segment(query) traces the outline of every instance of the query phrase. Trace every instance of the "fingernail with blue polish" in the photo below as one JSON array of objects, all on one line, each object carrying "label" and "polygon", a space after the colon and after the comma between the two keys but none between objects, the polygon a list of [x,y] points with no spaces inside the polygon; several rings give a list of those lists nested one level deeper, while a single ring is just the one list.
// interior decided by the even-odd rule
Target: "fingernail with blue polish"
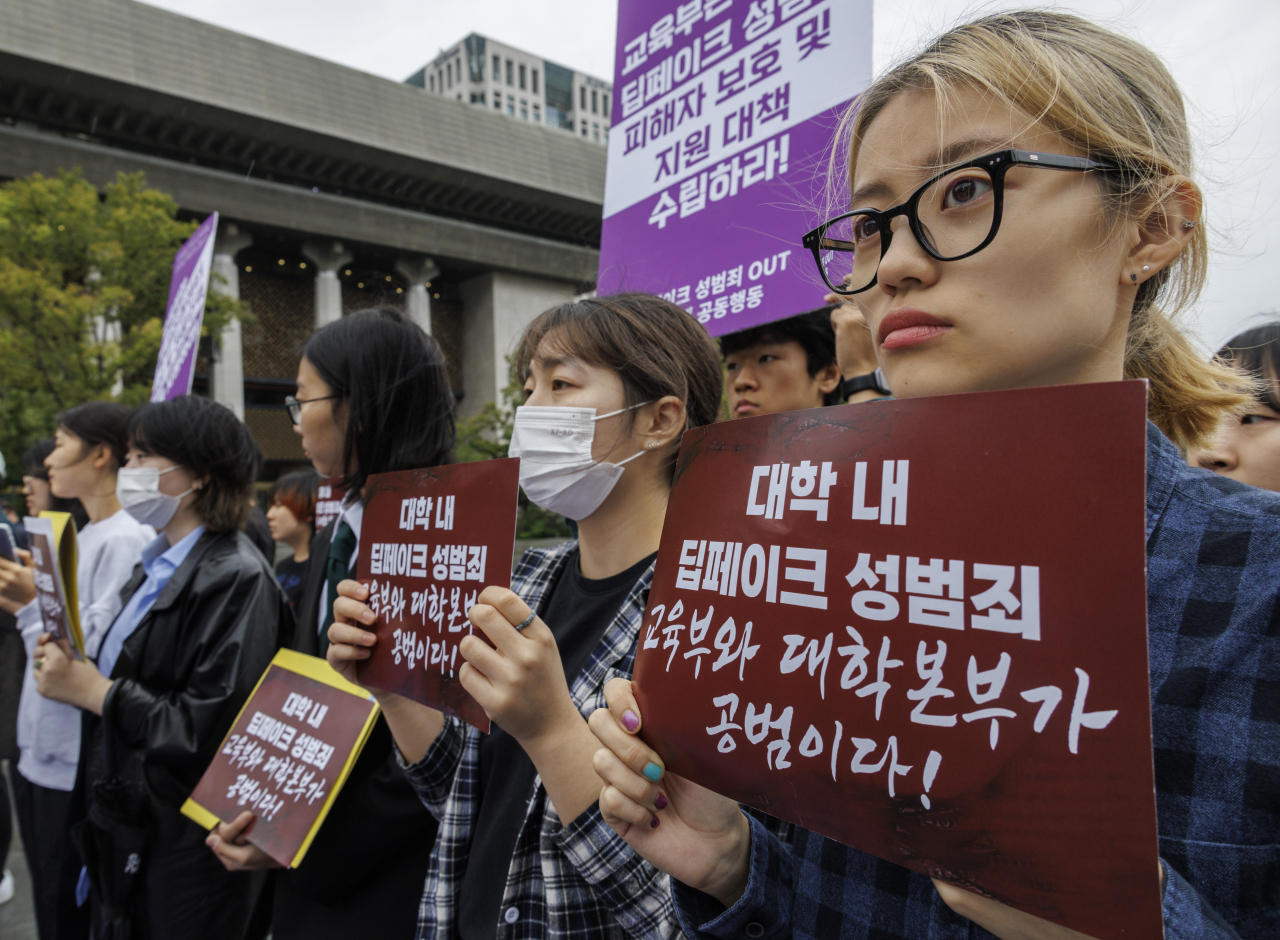
[{"label": "fingernail with blue polish", "polygon": [[649,761],[643,770],[644,776],[652,782],[656,782],[661,779],[663,772],[662,768],[655,762]]}]

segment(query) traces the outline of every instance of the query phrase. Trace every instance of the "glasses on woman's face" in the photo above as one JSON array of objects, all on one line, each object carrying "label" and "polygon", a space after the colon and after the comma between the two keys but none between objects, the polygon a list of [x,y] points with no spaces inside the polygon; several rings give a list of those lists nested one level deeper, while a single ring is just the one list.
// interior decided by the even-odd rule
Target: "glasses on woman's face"
[{"label": "glasses on woman's face", "polygon": [[801,244],[810,249],[826,284],[837,294],[850,295],[865,291],[877,283],[878,268],[891,243],[893,218],[905,215],[914,238],[929,255],[940,261],[953,261],[973,255],[989,245],[996,237],[1002,218],[1005,175],[1014,165],[1072,171],[1113,171],[1116,166],[1087,158],[1014,150],[989,154],[944,171],[921,185],[903,204],[884,210],[863,208],[832,218],[805,235]]},{"label": "glasses on woman's face", "polygon": [[285,397],[285,404],[292,422],[295,425],[300,424],[301,410],[302,405],[312,402],[335,399],[342,396],[333,395],[301,400],[291,395]]}]

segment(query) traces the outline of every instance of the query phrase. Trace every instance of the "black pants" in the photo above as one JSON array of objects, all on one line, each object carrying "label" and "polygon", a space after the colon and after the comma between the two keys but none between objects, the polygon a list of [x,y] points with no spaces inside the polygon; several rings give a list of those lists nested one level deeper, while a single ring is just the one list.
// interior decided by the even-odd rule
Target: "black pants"
[{"label": "black pants", "polygon": [[19,828],[32,880],[35,912],[40,940],[74,940],[88,935],[87,924],[88,908],[74,908],[74,887],[67,883],[79,870],[78,855],[72,845],[67,824],[68,809],[73,793],[40,786],[29,781],[13,766],[12,770],[13,796],[17,811]]},{"label": "black pants", "polygon": [[13,819],[6,775],[0,771],[0,878],[5,868],[12,840]]}]

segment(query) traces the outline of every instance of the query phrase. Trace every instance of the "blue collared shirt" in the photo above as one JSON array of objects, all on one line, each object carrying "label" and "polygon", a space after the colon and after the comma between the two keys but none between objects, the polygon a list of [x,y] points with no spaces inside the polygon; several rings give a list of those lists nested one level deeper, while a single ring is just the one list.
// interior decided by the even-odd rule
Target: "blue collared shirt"
[{"label": "blue collared shirt", "polygon": [[109,677],[117,661],[124,643],[137,628],[173,575],[185,560],[205,531],[205,526],[199,526],[170,548],[166,535],[161,534],[142,551],[142,563],[147,576],[145,581],[135,592],[112,624],[101,644],[97,664],[101,674]]}]

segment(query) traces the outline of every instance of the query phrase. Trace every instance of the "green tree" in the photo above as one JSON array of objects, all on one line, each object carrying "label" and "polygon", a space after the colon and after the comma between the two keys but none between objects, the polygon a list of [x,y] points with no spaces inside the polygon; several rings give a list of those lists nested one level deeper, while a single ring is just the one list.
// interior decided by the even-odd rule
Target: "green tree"
[{"label": "green tree", "polygon": [[[476,415],[458,421],[456,450],[457,460],[464,462],[507,457],[513,427],[515,407],[523,403],[525,396],[522,385],[512,371],[510,383],[503,389],[502,401],[486,403]],[[564,517],[546,510],[530,502],[524,492],[520,489],[516,536],[522,539],[535,538],[568,537],[570,532]]]},{"label": "green tree", "polygon": [[[148,399],[159,347],[174,254],[198,224],[176,219],[178,206],[168,194],[148,188],[143,174],[122,174],[101,193],[75,169],[50,178],[35,174],[0,185],[0,446],[6,459],[9,482],[21,477],[20,454],[34,440],[51,434],[56,413],[86,401],[112,399],[135,405]],[[203,335],[215,335],[232,317],[248,313],[239,302],[210,291],[206,306]]]}]

